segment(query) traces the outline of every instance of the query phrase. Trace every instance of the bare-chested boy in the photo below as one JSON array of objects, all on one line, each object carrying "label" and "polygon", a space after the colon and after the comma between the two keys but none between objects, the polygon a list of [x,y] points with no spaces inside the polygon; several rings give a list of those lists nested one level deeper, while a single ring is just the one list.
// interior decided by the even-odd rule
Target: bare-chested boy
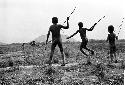
[{"label": "bare-chested boy", "polygon": [[58,45],[60,49],[61,55],[63,60],[63,64],[60,66],[65,66],[65,56],[63,50],[61,38],[60,32],[61,28],[66,29],[70,28],[69,27],[69,22],[68,24],[69,17],[67,17],[67,26],[64,26],[56,23],[58,23],[58,18],[57,17],[53,17],[52,20],[53,25],[50,26],[47,36],[46,44],[47,44],[50,33],[51,31],[52,35],[52,39],[51,52],[49,62],[50,65],[52,60],[52,59],[56,45]]},{"label": "bare-chested boy", "polygon": [[[94,24],[90,29],[84,28],[83,29],[83,24],[84,23],[80,22],[78,23],[79,29],[80,30],[77,30],[74,34],[69,37],[66,38],[68,39],[72,37],[78,33],[79,31],[80,35],[80,36],[82,40],[82,42],[80,46],[80,50],[84,55],[89,56],[82,50],[83,48],[91,52],[92,56],[94,53],[94,51],[88,48],[87,47],[88,40],[86,36],[86,29],[88,31],[92,31],[97,23]],[[89,59],[87,63],[90,63]]]},{"label": "bare-chested boy", "polygon": [[116,49],[115,40],[117,39],[118,41],[118,36],[115,36],[117,35],[113,32],[114,30],[114,29],[113,25],[109,25],[108,27],[108,31],[110,34],[109,33],[106,41],[109,41],[110,54],[111,62],[113,62],[113,56],[114,54],[115,62],[117,62],[116,57]]}]

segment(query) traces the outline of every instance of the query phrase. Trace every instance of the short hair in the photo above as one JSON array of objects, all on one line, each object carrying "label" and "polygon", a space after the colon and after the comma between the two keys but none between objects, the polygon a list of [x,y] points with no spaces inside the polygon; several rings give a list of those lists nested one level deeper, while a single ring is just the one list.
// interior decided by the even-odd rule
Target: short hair
[{"label": "short hair", "polygon": [[58,18],[57,17],[53,17],[52,19],[52,23],[58,23]]},{"label": "short hair", "polygon": [[113,25],[109,25],[108,27],[108,31],[109,33],[113,33],[114,29]]},{"label": "short hair", "polygon": [[29,44],[32,46],[35,46],[36,44],[36,42],[35,41],[31,41]]},{"label": "short hair", "polygon": [[81,22],[79,22],[78,25],[79,27],[83,27],[83,23]]}]

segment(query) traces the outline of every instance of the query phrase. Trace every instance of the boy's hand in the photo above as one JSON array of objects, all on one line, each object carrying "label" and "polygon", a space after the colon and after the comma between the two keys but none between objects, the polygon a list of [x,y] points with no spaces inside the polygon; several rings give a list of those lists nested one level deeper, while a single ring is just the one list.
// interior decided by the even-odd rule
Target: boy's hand
[{"label": "boy's hand", "polygon": [[67,39],[71,38],[69,37],[65,38]]},{"label": "boy's hand", "polygon": [[118,36],[116,36],[117,41],[118,40]]},{"label": "boy's hand", "polygon": [[69,17],[67,17],[67,20],[69,20]]}]

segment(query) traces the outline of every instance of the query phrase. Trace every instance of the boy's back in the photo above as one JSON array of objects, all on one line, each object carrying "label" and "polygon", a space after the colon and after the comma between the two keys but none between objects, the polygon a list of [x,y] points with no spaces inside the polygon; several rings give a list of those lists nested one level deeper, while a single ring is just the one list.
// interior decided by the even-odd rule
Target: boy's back
[{"label": "boy's back", "polygon": [[62,27],[62,25],[60,25],[56,24],[55,26],[55,24],[50,26],[50,30],[52,34],[52,39],[60,39],[60,30]]},{"label": "boy's back", "polygon": [[109,35],[108,33],[108,38],[110,46],[111,45],[115,45],[116,34],[114,33],[110,33]]},{"label": "boy's back", "polygon": [[[116,45],[115,45],[115,40],[119,38],[116,36],[116,34],[113,32],[114,31],[114,26],[113,25],[110,25],[108,26],[108,31],[110,34],[109,33],[106,41],[109,41],[109,48],[110,48],[110,58],[111,58],[111,62],[113,62],[115,58],[115,62],[117,62],[117,60],[116,60]],[[114,56],[113,56],[114,55]],[[114,58],[113,58],[114,57]]]},{"label": "boy's back", "polygon": [[47,44],[50,33],[51,31],[52,35],[52,40],[51,51],[50,55],[49,64],[51,64],[52,59],[56,45],[58,45],[60,49],[61,54],[62,56],[63,62],[62,66],[65,66],[65,56],[63,52],[63,50],[61,38],[60,32],[61,28],[66,29],[70,28],[69,27],[69,22],[68,24],[69,17],[67,17],[67,26],[65,26],[57,24],[58,22],[58,18],[57,17],[53,17],[52,20],[53,25],[50,26],[47,36],[46,44]]},{"label": "boy's back", "polygon": [[79,31],[81,39],[87,38],[86,37],[86,29],[85,28],[81,28],[80,30],[79,28]]}]

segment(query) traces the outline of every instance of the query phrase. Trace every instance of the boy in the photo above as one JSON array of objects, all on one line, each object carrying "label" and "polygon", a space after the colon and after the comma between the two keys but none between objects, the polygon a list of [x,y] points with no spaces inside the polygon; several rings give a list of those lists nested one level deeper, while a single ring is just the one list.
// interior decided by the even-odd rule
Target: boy
[{"label": "boy", "polygon": [[23,51],[24,51],[25,43],[23,43],[22,46]]},{"label": "boy", "polygon": [[35,47],[36,43],[35,41],[31,41],[29,44],[34,47]]},{"label": "boy", "polygon": [[65,56],[63,52],[63,50],[61,38],[60,32],[61,28],[66,29],[70,28],[69,27],[69,21],[68,23],[69,17],[67,17],[67,26],[64,26],[56,23],[58,23],[58,18],[57,17],[53,17],[52,20],[53,25],[50,26],[47,36],[46,44],[47,44],[50,33],[51,31],[52,35],[52,39],[51,52],[49,62],[50,65],[52,60],[52,59],[56,45],[58,45],[59,49],[60,47],[61,57],[62,55],[63,64],[60,66],[65,66]]},{"label": "boy", "polygon": [[[66,38],[68,39],[72,37],[78,33],[79,31],[80,35],[80,36],[82,40],[82,42],[80,46],[80,50],[84,55],[89,56],[82,50],[83,48],[91,52],[92,56],[94,53],[94,51],[86,47],[88,42],[88,40],[86,36],[86,29],[88,31],[92,31],[97,23],[94,24],[90,29],[84,28],[83,29],[83,24],[84,23],[80,22],[78,23],[79,29],[80,30],[77,30],[74,34],[69,37]],[[87,63],[90,64],[91,63],[88,59]]]},{"label": "boy", "polygon": [[109,33],[106,41],[108,42],[109,41],[110,54],[111,62],[113,61],[113,55],[114,53],[115,62],[117,62],[116,59],[116,49],[115,40],[117,39],[118,41],[118,36],[115,36],[117,35],[113,32],[114,30],[114,29],[113,25],[109,25],[108,27],[108,31],[110,34]]}]

